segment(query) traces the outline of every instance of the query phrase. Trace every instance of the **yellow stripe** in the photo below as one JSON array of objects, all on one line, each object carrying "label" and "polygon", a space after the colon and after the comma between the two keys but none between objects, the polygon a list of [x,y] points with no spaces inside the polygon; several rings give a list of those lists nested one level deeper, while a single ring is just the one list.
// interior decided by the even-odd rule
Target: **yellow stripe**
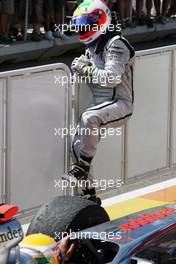
[{"label": "yellow stripe", "polygon": [[159,201],[151,200],[140,198],[135,198],[137,199],[133,199],[129,200],[119,203],[109,206],[108,206],[105,208],[111,220],[118,218],[134,213],[147,209],[167,204],[169,202],[163,202]]}]

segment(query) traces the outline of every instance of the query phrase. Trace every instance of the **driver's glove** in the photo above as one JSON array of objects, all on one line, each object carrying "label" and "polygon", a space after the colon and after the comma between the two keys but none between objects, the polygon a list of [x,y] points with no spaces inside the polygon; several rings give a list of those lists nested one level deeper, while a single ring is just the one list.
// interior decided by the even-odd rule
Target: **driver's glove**
[{"label": "driver's glove", "polygon": [[81,57],[77,58],[74,59],[72,63],[71,67],[73,71],[73,72],[77,72],[80,75],[87,76],[91,76],[95,68],[95,67],[94,63],[89,60],[86,56],[82,55]]}]

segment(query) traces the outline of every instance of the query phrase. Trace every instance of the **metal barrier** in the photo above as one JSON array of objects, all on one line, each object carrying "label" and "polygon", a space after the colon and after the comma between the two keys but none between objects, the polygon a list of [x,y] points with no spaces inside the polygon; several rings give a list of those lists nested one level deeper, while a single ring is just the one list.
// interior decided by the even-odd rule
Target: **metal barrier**
[{"label": "metal barrier", "polygon": [[[0,73],[0,114],[2,118],[0,122],[0,146],[1,150],[0,159],[1,168],[0,173],[0,189],[1,201],[17,203],[23,211],[37,207],[51,197],[62,194],[60,186],[54,187],[55,183],[68,167],[70,160],[70,137],[55,136],[54,128],[67,128],[78,120],[78,116],[87,106],[92,92],[83,84],[77,84],[72,91],[75,101],[71,103],[71,82],[66,82],[62,86],[58,83],[59,77],[64,76],[69,80],[71,74],[68,67],[60,63],[10,72]],[[176,93],[175,89],[176,77],[176,46],[160,48],[137,52],[134,75],[135,93],[135,107],[134,114],[127,126],[123,128],[122,136],[108,136],[101,140],[94,162],[95,179],[114,180],[120,179],[125,182],[131,181],[135,182],[137,178],[147,178],[159,172],[163,173],[176,164],[176,141],[175,137],[176,123]]]},{"label": "metal barrier", "polygon": [[[134,114],[123,131],[122,137],[113,136],[109,136],[101,141],[94,161],[95,171],[95,178],[104,180],[121,178],[125,182],[131,181],[135,182],[137,178],[147,178],[161,172],[165,172],[172,166],[176,165],[176,140],[175,136],[176,126],[176,94],[175,90],[176,66],[176,46],[165,47],[137,52],[134,76],[135,102]],[[84,91],[88,89],[85,84],[81,84],[85,87],[80,87],[80,97],[79,101],[83,105],[83,98],[88,98]]]},{"label": "metal barrier", "polygon": [[[0,81],[6,83],[4,88],[6,96],[6,122],[5,133],[7,148],[5,153],[6,157],[5,172],[4,176],[5,180],[5,201],[18,204],[21,210],[28,210],[40,205],[51,197],[61,194],[61,188],[55,188],[55,180],[58,180],[59,176],[63,174],[67,167],[68,161],[68,151],[64,151],[69,145],[68,137],[63,138],[55,133],[55,128],[67,128],[70,121],[68,112],[70,101],[69,103],[70,86],[68,81],[60,85],[56,84],[59,77],[70,79],[70,72],[66,65],[60,63],[56,64],[3,73],[0,74]],[[0,109],[0,113],[3,113],[2,109]]]}]

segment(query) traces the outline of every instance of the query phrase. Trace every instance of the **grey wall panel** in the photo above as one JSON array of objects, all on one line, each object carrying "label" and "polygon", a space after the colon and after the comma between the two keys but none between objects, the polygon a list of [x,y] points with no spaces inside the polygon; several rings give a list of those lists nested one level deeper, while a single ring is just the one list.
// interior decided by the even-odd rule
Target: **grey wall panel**
[{"label": "grey wall panel", "polygon": [[162,168],[167,166],[168,130],[169,121],[168,121],[170,78],[170,52],[165,52],[165,53],[143,56],[136,59],[135,72],[134,71],[135,79],[135,103],[134,114],[128,125],[127,132],[127,155],[126,159],[127,165],[127,178],[129,178]]},{"label": "grey wall panel", "polygon": [[0,83],[0,203],[2,202],[3,186],[3,81],[1,78]]},{"label": "grey wall panel", "polygon": [[54,136],[55,128],[64,128],[66,111],[65,106],[65,100],[66,86],[59,86],[54,83],[54,75],[66,75],[61,69],[54,72],[49,71],[45,73],[33,74],[29,76],[21,77],[15,77],[11,79],[12,83],[12,88],[9,94],[10,106],[8,110],[9,114],[9,145],[8,168],[10,172],[10,197],[12,202],[18,204],[21,210],[24,209],[28,209],[41,204],[51,197],[61,194],[61,188],[54,188],[54,181],[60,177],[64,172],[64,140],[59,136]]},{"label": "grey wall panel", "polygon": [[172,105],[173,113],[173,123],[172,130],[173,128],[172,135],[172,145],[173,143],[172,151],[172,155],[171,160],[172,158],[172,164],[176,164],[176,51],[174,51],[174,58],[173,75],[173,107]]},{"label": "grey wall panel", "polygon": [[99,180],[99,184],[101,184],[98,189],[103,189],[103,183],[102,180],[107,180],[106,184],[111,188],[110,184],[110,180],[113,180],[114,183],[117,183],[117,188],[120,180],[120,183],[124,182],[123,181],[123,169],[122,165],[123,157],[123,137],[121,136],[109,136],[104,139],[102,139],[98,147],[97,153],[95,157],[94,164],[94,171],[95,179]]}]

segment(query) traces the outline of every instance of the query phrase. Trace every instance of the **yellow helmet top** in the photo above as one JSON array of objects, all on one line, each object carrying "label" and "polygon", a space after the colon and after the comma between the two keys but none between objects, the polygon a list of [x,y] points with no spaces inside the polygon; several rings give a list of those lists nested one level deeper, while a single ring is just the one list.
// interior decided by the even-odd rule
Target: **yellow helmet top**
[{"label": "yellow helmet top", "polygon": [[34,263],[37,264],[59,264],[59,259],[58,257],[60,253],[60,249],[59,248],[58,243],[55,242],[55,240],[47,235],[43,234],[33,234],[25,237],[20,244],[20,250],[25,253],[29,255],[34,259]]}]

